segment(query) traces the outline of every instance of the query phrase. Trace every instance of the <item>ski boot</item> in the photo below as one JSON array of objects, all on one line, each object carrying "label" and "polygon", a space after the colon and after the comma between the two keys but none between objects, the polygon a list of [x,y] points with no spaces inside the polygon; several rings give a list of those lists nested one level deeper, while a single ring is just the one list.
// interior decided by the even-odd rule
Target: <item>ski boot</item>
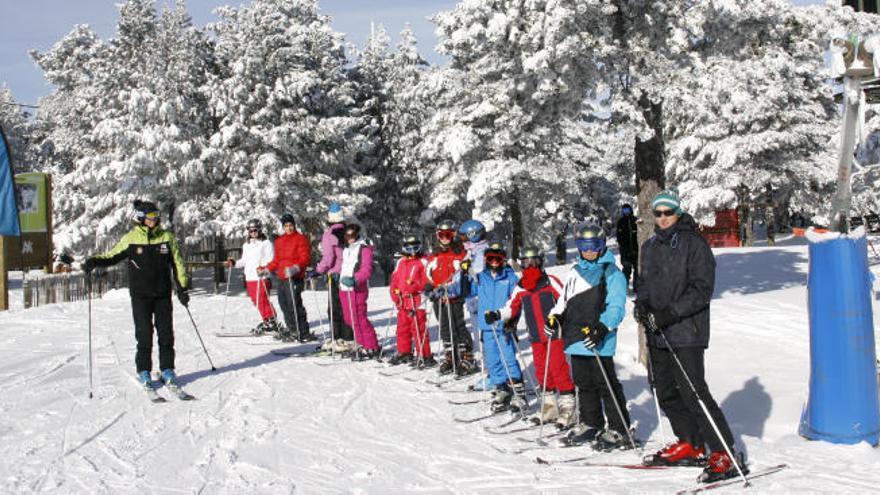
[{"label": "ski boot", "polygon": [[554,422],[558,417],[559,412],[557,398],[555,392],[551,391],[546,391],[542,396],[542,406],[540,411],[529,418],[530,422],[534,424],[550,423]]},{"label": "ski boot", "polygon": [[266,333],[266,320],[265,320],[261,322],[255,327],[250,331],[252,335],[257,336],[261,336]]},{"label": "ski boot", "polygon": [[285,329],[281,329],[283,330],[278,331],[274,338],[276,340],[287,343],[291,342],[295,342],[297,340],[293,334]]},{"label": "ski boot", "polygon": [[490,404],[490,410],[494,413],[505,411],[509,409],[513,394],[510,388],[507,384],[502,384],[492,391],[492,396]]},{"label": "ski boot", "polygon": [[169,368],[161,371],[160,378],[163,383],[169,386],[179,386],[178,380],[174,369]]},{"label": "ski boot", "polygon": [[567,447],[584,445],[595,441],[601,430],[601,429],[593,426],[587,425],[583,423],[579,423],[570,429],[570,431],[559,441],[562,445]]},{"label": "ski boot", "polygon": [[[704,483],[711,483],[739,476],[739,473],[734,462],[725,451],[711,453],[708,459],[707,464],[703,471],[698,478],[698,481]],[[743,473],[748,475],[749,471],[741,455],[735,453],[736,463],[738,463]]]},{"label": "ski boot", "polygon": [[418,359],[414,359],[413,362],[418,369],[424,369],[431,368],[438,365],[438,364],[433,355],[429,355],[424,357],[420,360]]},{"label": "ski boot", "polygon": [[387,363],[392,366],[396,366],[398,365],[410,363],[414,361],[412,353],[398,353],[388,360]]},{"label": "ski boot", "polygon": [[629,439],[628,435],[612,429],[605,429],[597,435],[592,449],[603,452],[610,452],[616,450],[628,450],[633,448],[633,446]]},{"label": "ski boot", "polygon": [[143,387],[147,388],[151,388],[152,384],[152,379],[150,371],[145,370],[139,372],[137,377],[138,381]]},{"label": "ski boot", "polygon": [[440,363],[438,370],[440,375],[444,375],[452,373],[454,368],[454,359],[452,351],[446,351],[444,361]]},{"label": "ski boot", "polygon": [[270,317],[264,321],[265,325],[264,332],[277,332],[282,331],[284,327],[280,324],[274,316]]},{"label": "ski boot", "polygon": [[572,393],[564,393],[559,395],[558,404],[558,414],[556,420],[556,425],[559,430],[565,430],[573,427],[576,423],[575,395]]},{"label": "ski boot", "polygon": [[459,378],[465,376],[479,372],[480,368],[478,364],[474,358],[473,354],[467,351],[460,352],[461,357],[456,370],[456,374]]},{"label": "ski boot", "polygon": [[647,466],[700,466],[705,465],[706,461],[704,454],[704,450],[701,446],[697,446],[686,440],[680,440],[665,447],[656,453],[643,458],[643,464]]},{"label": "ski boot", "polygon": [[300,343],[306,343],[308,342],[315,341],[319,338],[312,333],[308,331],[306,331],[298,336],[297,341]]},{"label": "ski boot", "polygon": [[509,403],[509,410],[515,414],[524,414],[529,410],[529,405],[525,395],[525,390],[523,382],[515,382],[511,384],[512,396]]}]

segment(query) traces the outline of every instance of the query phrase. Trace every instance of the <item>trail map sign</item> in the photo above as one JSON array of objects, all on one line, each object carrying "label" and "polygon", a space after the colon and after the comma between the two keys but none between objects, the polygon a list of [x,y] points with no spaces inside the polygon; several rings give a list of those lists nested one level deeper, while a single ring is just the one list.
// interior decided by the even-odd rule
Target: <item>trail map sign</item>
[{"label": "trail map sign", "polygon": [[19,217],[21,228],[21,238],[6,238],[4,242],[4,250],[7,269],[11,270],[44,267],[50,267],[52,263],[51,184],[50,175],[41,173],[24,173],[15,175],[16,190],[19,200]]}]

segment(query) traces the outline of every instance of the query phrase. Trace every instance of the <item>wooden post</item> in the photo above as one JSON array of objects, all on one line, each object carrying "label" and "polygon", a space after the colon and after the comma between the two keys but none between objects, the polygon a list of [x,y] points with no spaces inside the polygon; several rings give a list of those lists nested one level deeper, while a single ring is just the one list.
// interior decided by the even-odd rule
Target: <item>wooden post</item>
[{"label": "wooden post", "polygon": [[5,253],[6,249],[6,236],[0,236],[0,311],[4,311],[9,309],[8,304],[8,273],[5,259],[6,259]]}]

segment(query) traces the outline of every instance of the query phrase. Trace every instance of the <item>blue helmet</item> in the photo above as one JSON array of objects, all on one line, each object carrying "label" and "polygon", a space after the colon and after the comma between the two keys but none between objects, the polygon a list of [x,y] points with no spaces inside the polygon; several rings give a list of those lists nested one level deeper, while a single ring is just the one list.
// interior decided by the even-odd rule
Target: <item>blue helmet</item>
[{"label": "blue helmet", "polygon": [[470,242],[478,242],[484,238],[486,232],[485,227],[480,221],[472,219],[464,222],[459,229],[459,234],[464,235]]}]

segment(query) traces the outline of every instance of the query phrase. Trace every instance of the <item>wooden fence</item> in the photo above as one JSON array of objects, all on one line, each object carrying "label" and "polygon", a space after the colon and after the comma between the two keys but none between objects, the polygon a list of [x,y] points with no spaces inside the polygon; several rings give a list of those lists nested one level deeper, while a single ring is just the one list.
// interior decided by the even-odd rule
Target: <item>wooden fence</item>
[{"label": "wooden fence", "polygon": [[[78,271],[25,277],[22,284],[24,308],[30,308],[53,303],[86,300],[88,296],[85,273]],[[97,270],[92,275],[92,298],[100,297],[109,290],[128,287],[128,279],[127,270],[123,266]]]}]

